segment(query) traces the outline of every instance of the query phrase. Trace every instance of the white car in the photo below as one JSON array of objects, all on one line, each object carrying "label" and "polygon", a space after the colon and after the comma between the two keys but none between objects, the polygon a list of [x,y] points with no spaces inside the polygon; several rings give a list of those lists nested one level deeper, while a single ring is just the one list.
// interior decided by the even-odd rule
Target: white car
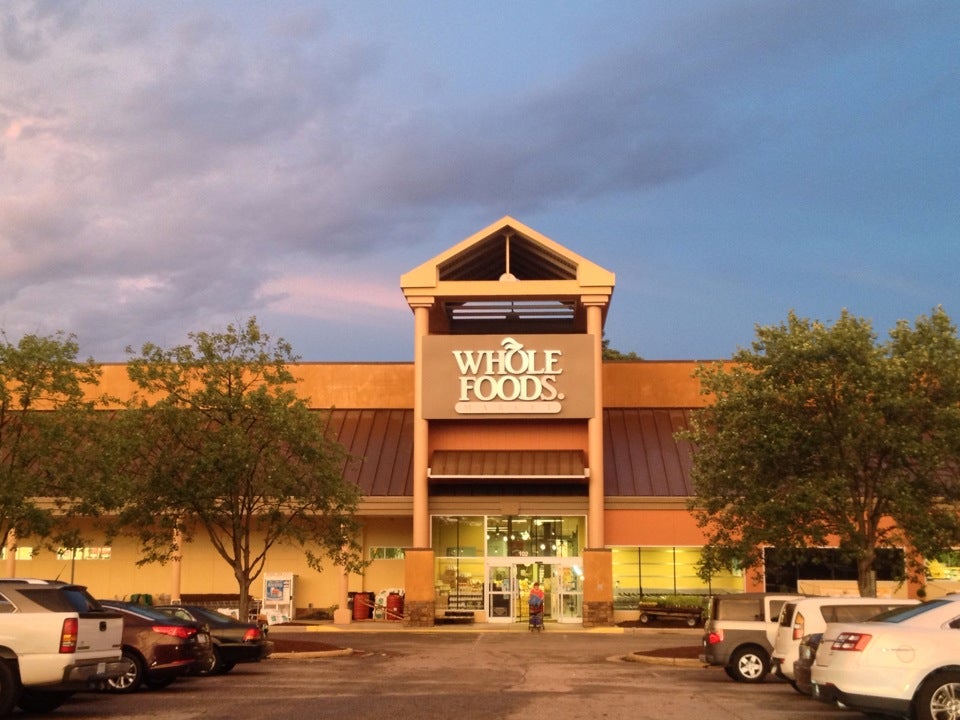
[{"label": "white car", "polygon": [[813,597],[786,602],[781,610],[778,628],[771,656],[774,672],[790,682],[794,683],[794,663],[798,660],[800,642],[804,635],[822,633],[828,623],[841,623],[862,622],[887,611],[907,605],[916,605],[918,600],[890,598],[864,598],[857,596],[842,596],[838,597]]},{"label": "white car", "polygon": [[960,594],[892,611],[867,622],[852,624],[827,624],[812,670],[813,696],[825,702],[834,703],[874,715],[887,715],[915,720],[960,720]]}]

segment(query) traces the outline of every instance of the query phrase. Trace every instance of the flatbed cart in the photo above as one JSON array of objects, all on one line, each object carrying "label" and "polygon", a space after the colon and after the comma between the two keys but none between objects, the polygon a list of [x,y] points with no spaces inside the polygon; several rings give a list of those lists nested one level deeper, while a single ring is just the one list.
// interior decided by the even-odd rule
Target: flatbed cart
[{"label": "flatbed cart", "polygon": [[531,596],[528,603],[529,611],[529,619],[528,626],[531,631],[541,631],[543,628],[544,606],[543,599],[536,596]]},{"label": "flatbed cart", "polygon": [[689,627],[695,627],[703,622],[703,612],[701,608],[682,607],[646,606],[640,608],[639,620],[641,624],[646,624],[653,620],[674,620],[683,622]]}]

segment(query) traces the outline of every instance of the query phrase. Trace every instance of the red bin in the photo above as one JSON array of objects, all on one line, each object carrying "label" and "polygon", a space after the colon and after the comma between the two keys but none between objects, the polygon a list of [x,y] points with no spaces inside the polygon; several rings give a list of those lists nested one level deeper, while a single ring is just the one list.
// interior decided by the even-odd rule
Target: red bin
[{"label": "red bin", "polygon": [[386,620],[403,620],[403,610],[404,600],[403,596],[397,593],[388,593],[386,600]]},{"label": "red bin", "polygon": [[373,604],[370,599],[370,594],[362,592],[358,592],[354,594],[353,603],[353,620],[365,620],[370,619]]}]

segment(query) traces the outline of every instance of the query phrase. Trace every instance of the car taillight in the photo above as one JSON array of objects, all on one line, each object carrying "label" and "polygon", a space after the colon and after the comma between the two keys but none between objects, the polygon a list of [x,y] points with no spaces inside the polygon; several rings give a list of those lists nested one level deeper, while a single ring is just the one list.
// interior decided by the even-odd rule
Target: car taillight
[{"label": "car taillight", "polygon": [[793,639],[798,640],[802,639],[805,622],[803,615],[798,612],[795,617],[793,628]]},{"label": "car taillight", "polygon": [[79,622],[77,618],[68,618],[63,621],[60,642],[59,653],[75,653],[77,648],[78,624]]},{"label": "car taillight", "polygon": [[257,628],[249,628],[245,633],[243,637],[243,642],[252,642],[260,640],[262,636],[260,630]]},{"label": "car taillight", "polygon": [[709,632],[706,641],[708,645],[718,644],[723,641],[723,630]]},{"label": "car taillight", "polygon": [[197,630],[194,628],[183,626],[154,625],[151,629],[155,632],[183,639],[189,639],[197,634]]},{"label": "car taillight", "polygon": [[872,638],[871,634],[848,632],[841,632],[832,645],[832,650],[843,651],[863,651]]}]

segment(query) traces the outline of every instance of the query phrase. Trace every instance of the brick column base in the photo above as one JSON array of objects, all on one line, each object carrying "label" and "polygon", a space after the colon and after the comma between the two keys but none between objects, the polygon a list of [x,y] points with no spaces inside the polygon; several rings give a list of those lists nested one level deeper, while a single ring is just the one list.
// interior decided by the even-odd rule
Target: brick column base
[{"label": "brick column base", "polygon": [[609,627],[614,625],[614,613],[613,602],[584,602],[583,607],[583,628],[602,627]]},{"label": "brick column base", "polygon": [[431,600],[425,601],[416,601],[406,600],[404,606],[404,625],[411,627],[432,627],[435,623],[435,602]]}]

